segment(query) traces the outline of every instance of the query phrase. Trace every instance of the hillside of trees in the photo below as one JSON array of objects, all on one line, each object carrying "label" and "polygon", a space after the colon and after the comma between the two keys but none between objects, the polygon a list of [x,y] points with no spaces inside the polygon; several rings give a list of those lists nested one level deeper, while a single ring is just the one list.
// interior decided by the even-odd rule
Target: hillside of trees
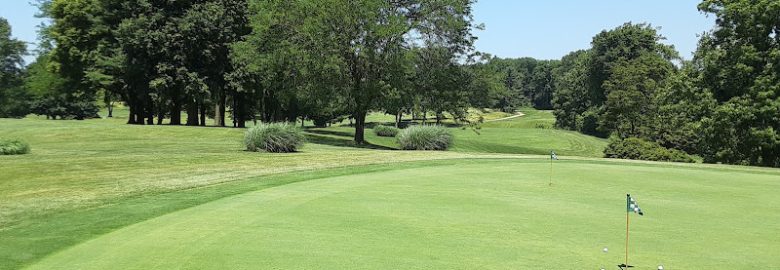
[{"label": "hillside of trees", "polygon": [[187,1],[113,0],[39,0],[40,16],[52,19],[51,23],[41,28],[37,59],[28,65],[23,62],[26,44],[13,38],[9,24],[0,18],[0,117],[21,117],[33,113],[53,119],[83,119],[95,117],[102,106],[110,111],[119,101],[130,109],[127,124],[209,125],[243,127],[247,121],[275,122],[308,119],[321,127],[342,118],[354,118],[355,141],[363,143],[366,114],[375,110],[395,115],[398,122],[403,114],[434,115],[437,121],[449,116],[466,124],[469,108],[492,108],[510,112],[524,106],[554,110],[558,127],[619,141],[634,138],[702,157],[707,162],[780,167],[780,21],[780,2],[703,0],[698,9],[717,18],[714,29],[703,34],[693,60],[684,60],[649,23],[629,23],[595,34],[589,48],[571,53],[558,60],[506,59],[475,52],[473,31],[481,27],[472,19],[472,0],[360,0],[191,0]]}]

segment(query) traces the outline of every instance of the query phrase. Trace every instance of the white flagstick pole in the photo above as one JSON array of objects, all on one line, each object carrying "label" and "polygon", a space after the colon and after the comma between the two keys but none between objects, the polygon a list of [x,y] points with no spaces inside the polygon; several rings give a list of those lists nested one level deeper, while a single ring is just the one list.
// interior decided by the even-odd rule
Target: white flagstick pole
[{"label": "white flagstick pole", "polygon": [[552,186],[553,168],[553,159],[551,154],[550,161],[550,171],[549,186]]},{"label": "white flagstick pole", "polygon": [[626,241],[625,252],[626,252],[625,257],[625,264],[627,270],[628,268],[628,261],[629,241],[629,232],[630,216],[628,211],[626,211],[626,238],[625,243]]}]

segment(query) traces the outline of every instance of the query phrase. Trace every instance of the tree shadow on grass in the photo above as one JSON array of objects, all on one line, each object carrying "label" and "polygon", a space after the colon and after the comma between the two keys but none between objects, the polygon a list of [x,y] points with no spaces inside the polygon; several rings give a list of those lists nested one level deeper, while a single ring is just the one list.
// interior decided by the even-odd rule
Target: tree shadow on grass
[{"label": "tree shadow on grass", "polygon": [[[450,128],[457,128],[464,127],[464,124],[460,123],[445,122],[437,124],[434,120],[428,119],[424,125],[437,125],[444,126]],[[399,123],[399,127],[403,129],[412,126],[419,125],[423,125],[422,119],[411,120],[403,120]],[[392,122],[369,122],[365,124],[367,128],[373,128],[376,126],[381,125],[394,127],[396,123]],[[354,128],[354,124],[345,123],[347,124],[341,124],[337,126],[343,127],[347,127]]]},{"label": "tree shadow on grass", "polygon": [[308,128],[304,130],[306,133],[310,133],[319,135],[336,136],[349,138],[353,138],[354,134],[354,133],[346,131],[329,130],[325,129],[315,128]]},{"label": "tree shadow on grass", "polygon": [[[365,149],[386,150],[398,150],[393,148],[379,145],[372,144],[368,142],[362,143],[364,144],[359,144],[353,141],[351,135],[346,138],[341,138],[325,135],[333,131],[322,132],[321,130],[307,130],[306,137],[307,141],[312,143],[319,144],[335,146],[340,147],[361,148]],[[340,132],[334,132],[337,133],[342,133]]]}]

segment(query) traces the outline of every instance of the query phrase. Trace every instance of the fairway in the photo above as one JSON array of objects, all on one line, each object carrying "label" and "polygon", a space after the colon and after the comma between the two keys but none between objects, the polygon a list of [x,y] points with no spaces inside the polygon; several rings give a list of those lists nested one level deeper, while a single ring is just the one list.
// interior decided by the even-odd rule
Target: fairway
[{"label": "fairway", "polygon": [[779,249],[780,231],[777,226],[780,215],[775,209],[780,200],[772,191],[780,190],[780,174],[775,170],[751,170],[722,166],[680,165],[579,160],[561,160],[554,163],[554,184],[548,187],[549,163],[542,159],[456,159],[440,161],[399,163],[390,169],[371,171],[370,166],[342,176],[325,176],[231,196],[157,217],[110,232],[48,256],[29,267],[35,269],[364,269],[585,269],[612,268],[623,260],[625,217],[625,194],[630,192],[641,202],[646,215],[632,217],[632,263],[639,269],[653,269],[661,263],[672,269],[773,269],[780,267]]}]

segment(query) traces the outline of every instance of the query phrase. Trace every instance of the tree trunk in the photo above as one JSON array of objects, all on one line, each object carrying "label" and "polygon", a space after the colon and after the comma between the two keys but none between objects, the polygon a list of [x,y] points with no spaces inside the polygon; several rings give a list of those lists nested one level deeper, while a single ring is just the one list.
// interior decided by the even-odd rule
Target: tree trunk
[{"label": "tree trunk", "polygon": [[165,112],[163,106],[159,106],[158,109],[158,114],[157,125],[162,125],[165,117]]},{"label": "tree trunk", "polygon": [[226,119],[225,115],[226,109],[226,99],[225,95],[221,95],[223,96],[219,97],[218,101],[215,105],[215,116],[214,118],[215,126],[221,127],[225,127],[226,125],[225,119]]},{"label": "tree trunk", "polygon": [[[224,126],[224,119],[222,119],[222,117],[220,108],[220,104],[221,103],[217,102],[214,109],[215,109],[214,126],[215,126],[219,127]],[[222,122],[219,121],[222,120]]]},{"label": "tree trunk", "polygon": [[113,116],[112,97],[111,92],[107,91],[104,91],[105,96],[104,99],[105,104],[108,111],[108,115],[107,118],[112,118]]},{"label": "tree trunk", "polygon": [[226,95],[223,93],[219,102],[219,113],[220,117],[219,117],[221,125],[219,126],[224,127],[226,126]]},{"label": "tree trunk", "polygon": [[133,104],[129,103],[128,102],[129,108],[129,114],[127,124],[135,124],[135,107]]},{"label": "tree trunk", "polygon": [[197,126],[199,125],[198,120],[198,110],[197,103],[193,100],[191,100],[189,104],[187,106],[187,121],[186,125],[189,126]]},{"label": "tree trunk", "polygon": [[135,104],[130,106],[130,114],[128,122],[128,124],[144,125],[144,107],[137,104]]},{"label": "tree trunk", "polygon": [[364,137],[365,129],[365,123],[367,112],[365,111],[360,111],[356,113],[355,112],[354,118],[355,116],[355,134],[354,138],[355,142],[360,143],[360,144],[365,143],[365,135]]},{"label": "tree trunk", "polygon": [[175,103],[171,105],[170,110],[171,119],[170,120],[170,125],[181,125],[181,105],[177,103]]},{"label": "tree trunk", "polygon": [[400,125],[402,118],[403,115],[402,110],[399,109],[396,114],[396,118],[395,125],[396,128],[400,128]]},{"label": "tree trunk", "polygon": [[206,106],[201,101],[199,108],[200,106],[200,126],[205,126],[206,124]]},{"label": "tree trunk", "polygon": [[148,125],[154,125],[154,118],[156,110],[156,107],[154,102],[151,97],[147,97],[145,100],[146,105],[143,111],[144,113],[141,120],[139,121],[143,122],[145,118],[147,126]]},{"label": "tree trunk", "polygon": [[154,114],[151,110],[151,109],[147,112],[146,117],[146,124],[149,125],[154,125]]}]

